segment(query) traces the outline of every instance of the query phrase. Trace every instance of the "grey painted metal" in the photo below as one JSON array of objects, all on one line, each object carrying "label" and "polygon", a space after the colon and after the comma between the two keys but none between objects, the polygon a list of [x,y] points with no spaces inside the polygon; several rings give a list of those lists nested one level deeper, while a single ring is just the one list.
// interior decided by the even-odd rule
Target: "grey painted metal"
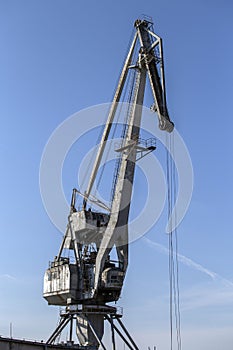
[{"label": "grey painted metal", "polygon": [[[102,348],[103,350],[107,350],[102,341],[102,339],[103,333],[100,337],[96,330],[96,321],[95,319],[95,324],[93,327],[92,323],[89,318],[86,318],[88,323],[88,325],[90,328],[98,343]],[[97,321],[98,323],[98,320]]]},{"label": "grey painted metal", "polygon": [[104,330],[104,315],[102,314],[94,313],[90,314],[86,314],[82,313],[84,314],[77,314],[76,323],[76,328],[77,334],[80,344],[81,345],[85,346],[85,345],[98,347],[100,345],[103,347],[101,340],[103,336]]},{"label": "grey painted metal", "polygon": [[128,347],[131,350],[136,350],[132,344],[130,344],[130,343],[124,335],[117,327],[114,323],[111,323],[110,317],[107,316],[106,318],[112,326],[113,328],[121,338]]},{"label": "grey painted metal", "polygon": [[112,335],[112,342],[113,350],[116,350],[115,335],[114,329],[114,325],[112,316],[110,316],[111,331]]},{"label": "grey painted metal", "polygon": [[102,340],[104,329],[104,319],[109,316],[118,318],[122,317],[122,312],[119,312],[119,308],[114,307],[105,305],[87,305],[83,306],[79,305],[71,305],[61,312],[60,316],[60,320],[59,324],[46,343],[46,344],[50,344],[55,343],[58,337],[65,327],[70,323],[70,337],[69,341],[73,343],[75,342],[72,338],[72,328],[73,320],[76,319],[76,333],[80,346],[86,349],[92,348],[92,350],[96,349],[97,350],[100,344],[104,349],[104,344],[102,344]]},{"label": "grey painted metal", "polygon": [[117,320],[120,325],[131,342],[136,350],[140,350],[139,349],[133,339],[128,331],[121,320],[118,318],[117,319]]},{"label": "grey painted metal", "polygon": [[75,264],[70,264],[68,259],[64,260],[61,260],[57,262],[52,263],[51,267],[47,270],[44,276],[44,287],[43,294],[49,304],[62,306],[67,304],[67,299],[76,300],[77,298],[77,265]]},{"label": "grey painted metal", "polygon": [[[161,38],[152,31],[151,22],[144,20],[137,20],[135,24],[136,32],[126,59],[110,109],[86,192],[82,195],[78,190],[73,189],[70,212],[66,231],[58,255],[45,274],[44,283],[44,296],[49,304],[67,306],[67,314],[62,324],[54,333],[52,340],[54,340],[61,330],[76,317],[76,331],[80,344],[87,347],[93,346],[97,349],[100,344],[103,348],[102,339],[104,331],[104,318],[111,322],[112,340],[114,350],[115,346],[114,330],[119,334],[131,350],[139,350],[114,310],[107,303],[119,300],[128,264],[128,222],[134,177],[135,165],[138,153],[141,152],[141,157],[156,149],[155,144],[145,147],[140,144],[140,129],[146,80],[148,75],[154,99],[154,106],[153,110],[157,112],[160,129],[171,132],[174,126],[169,117],[166,101],[165,80],[164,72],[162,42]],[[130,69],[134,69],[136,78],[134,82],[131,104],[128,111],[127,128],[122,146],[118,150],[120,154],[120,160],[114,183],[114,190],[111,208],[106,207],[102,202],[92,196],[91,191],[96,177],[115,116],[128,73]],[[97,212],[87,208],[87,202],[94,202],[109,213]],[[76,261],[73,263],[62,255],[64,249],[72,250]],[[83,197],[83,208],[77,211],[75,206],[77,193]],[[115,246],[118,261],[110,261],[110,253]],[[137,62],[133,62],[136,44],[139,40],[141,48],[137,54]],[[113,322],[112,316],[117,319],[125,334],[120,331]],[[74,311],[68,308],[74,306]]]},{"label": "grey painted metal", "polygon": [[[67,344],[61,345],[63,344],[46,344],[42,342],[31,341],[18,339],[0,337],[0,350],[48,350],[52,349],[57,350],[65,350],[63,349],[69,350],[73,349],[85,350],[82,347],[76,344],[69,345]],[[94,350],[90,348],[89,350]],[[89,348],[85,348],[85,349],[86,350]]]},{"label": "grey painted metal", "polygon": [[70,328],[69,337],[69,341],[72,342],[73,340],[73,316],[70,320]]},{"label": "grey painted metal", "polygon": [[[160,129],[165,131],[172,132],[174,125],[171,121],[168,113],[166,101],[165,80],[164,65],[163,54],[162,39],[157,35],[150,30],[149,29],[149,23],[144,20],[137,20],[135,23],[135,27],[137,28],[138,36],[140,41],[141,47],[143,54],[143,58],[145,62],[155,104],[156,108],[155,111],[157,112],[159,120],[159,125]],[[153,50],[157,46],[159,50],[159,57],[156,56]],[[160,67],[160,78],[159,76],[157,68],[157,62]],[[151,36],[156,38],[156,40],[153,44],[151,41]]]},{"label": "grey painted metal", "polygon": [[64,318],[60,320],[60,322],[58,326],[50,337],[47,341],[46,344],[51,344],[55,341],[57,337],[62,331],[66,326],[72,318],[72,315],[68,315],[70,316]]},{"label": "grey painted metal", "polygon": [[[122,267],[122,270],[125,275],[128,264],[128,218],[132,192],[132,188],[136,158],[136,151],[135,147],[131,147],[131,152],[122,152],[122,160],[116,184],[114,198],[112,204],[112,210],[107,228],[100,245],[96,259],[95,283],[94,288],[96,292],[98,289],[100,276],[102,272],[106,258],[115,243],[119,261]],[[146,72],[145,67],[141,66],[138,70],[134,94],[134,100],[129,121],[128,129],[125,141],[125,146],[133,143],[134,146],[137,143],[139,136],[142,108],[146,79]]]}]

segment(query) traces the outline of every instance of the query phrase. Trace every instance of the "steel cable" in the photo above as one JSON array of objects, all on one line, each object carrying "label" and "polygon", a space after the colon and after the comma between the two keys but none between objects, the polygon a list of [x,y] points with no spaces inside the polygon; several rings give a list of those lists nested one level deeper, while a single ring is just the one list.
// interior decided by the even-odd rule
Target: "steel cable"
[{"label": "steel cable", "polygon": [[[175,206],[176,196],[176,178],[175,165],[171,155],[174,155],[174,138],[173,134],[166,135],[166,155],[167,177],[167,188],[168,210],[169,230],[169,237],[168,241],[169,249],[169,297],[170,303],[169,307],[170,317],[170,349],[173,350],[173,309],[174,311],[176,333],[177,349],[181,350],[180,311],[180,303],[179,280],[178,253],[178,238],[176,224],[176,210]],[[174,221],[172,218],[172,208],[174,211]],[[174,245],[175,247],[175,258],[174,255]]]}]

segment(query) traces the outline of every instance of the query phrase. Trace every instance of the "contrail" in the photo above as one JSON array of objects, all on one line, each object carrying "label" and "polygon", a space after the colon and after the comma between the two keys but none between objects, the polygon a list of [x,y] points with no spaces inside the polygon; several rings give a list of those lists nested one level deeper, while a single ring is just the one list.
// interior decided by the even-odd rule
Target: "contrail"
[{"label": "contrail", "polygon": [[[226,284],[229,286],[230,284],[231,288],[233,286],[233,282],[206,268],[187,257],[178,253],[177,252],[177,257],[179,261],[185,265],[201,272],[209,276],[213,280],[220,279]],[[157,249],[159,251],[167,255],[169,254],[169,249],[164,246],[149,239],[145,237],[141,238],[148,244],[153,247]]]},{"label": "contrail", "polygon": [[15,277],[11,275],[6,273],[7,274],[2,274],[0,275],[0,279],[5,279],[12,280],[16,281],[17,280],[16,277]]}]

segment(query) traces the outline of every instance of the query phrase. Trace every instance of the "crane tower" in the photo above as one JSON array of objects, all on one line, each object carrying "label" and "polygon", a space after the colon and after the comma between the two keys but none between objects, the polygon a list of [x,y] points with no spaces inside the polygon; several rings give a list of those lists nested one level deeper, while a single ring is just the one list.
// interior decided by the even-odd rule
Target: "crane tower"
[{"label": "crane tower", "polygon": [[[58,254],[45,273],[43,295],[49,304],[65,307],[58,326],[49,339],[47,343],[53,343],[64,327],[70,323],[70,339],[72,343],[73,321],[76,321],[76,332],[80,346],[96,350],[100,346],[105,349],[102,339],[104,332],[104,321],[107,320],[111,324],[113,348],[115,348],[115,340],[114,335],[116,331],[131,350],[138,349],[121,320],[122,315],[118,308],[108,304],[119,300],[124,281],[128,264],[128,221],[136,161],[139,150],[145,154],[154,150],[156,145],[151,141],[142,143],[140,139],[140,127],[146,80],[147,76],[153,96],[153,112],[157,114],[160,129],[170,133],[173,129],[174,125],[169,117],[166,101],[163,59],[162,40],[153,30],[153,23],[147,19],[137,19],[134,24],[135,33],[121,73],[99,146],[86,191],[82,194],[77,189],[73,189],[67,228]],[[114,189],[110,208],[99,201],[99,211],[93,210],[89,205],[92,199],[91,193],[106,145],[116,114],[126,80],[130,71],[135,73],[133,92],[122,145],[117,151],[120,156],[114,180]],[[75,258],[72,262],[62,254],[65,249],[72,251]],[[76,197],[82,195],[82,209],[76,209]],[[110,253],[114,248],[117,259],[111,260]]]}]

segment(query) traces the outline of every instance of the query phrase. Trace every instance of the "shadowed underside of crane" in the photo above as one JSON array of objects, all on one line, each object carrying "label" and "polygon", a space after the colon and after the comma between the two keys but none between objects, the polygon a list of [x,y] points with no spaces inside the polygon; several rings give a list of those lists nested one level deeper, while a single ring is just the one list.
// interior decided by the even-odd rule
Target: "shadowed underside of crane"
[{"label": "shadowed underside of crane", "polygon": [[[112,332],[121,333],[114,324],[113,320],[117,320],[124,332],[128,333],[120,321],[121,313],[118,313],[117,308],[106,304],[119,300],[128,264],[128,221],[135,167],[138,151],[148,153],[155,149],[154,145],[144,146],[140,145],[140,127],[146,79],[148,77],[154,100],[152,110],[157,113],[160,129],[171,132],[174,126],[169,117],[166,102],[163,62],[162,39],[154,33],[151,21],[138,19],[135,23],[135,34],[124,64],[109,113],[87,188],[83,195],[83,203],[81,211],[76,209],[76,197],[82,194],[74,188],[72,197],[71,206],[67,227],[59,253],[49,267],[45,274],[43,295],[50,305],[66,306],[66,310],[61,317],[61,321],[58,327],[48,341],[50,343],[54,342],[57,336],[67,324],[71,323],[71,334],[74,318],[76,322],[76,331],[80,345],[97,348],[100,344],[104,349],[102,341],[104,330],[104,319],[110,321]],[[128,113],[125,131],[121,147],[117,150],[120,155],[117,171],[115,178],[113,195],[110,208],[96,199],[97,204],[101,209],[97,211],[92,210],[89,204],[93,199],[91,192],[114,120],[128,74],[133,71],[135,75],[131,103]],[[130,349],[138,349],[129,334],[128,341],[121,335]],[[65,250],[73,251],[73,257],[72,261],[63,254]],[[114,248],[117,258],[113,261],[110,254]]]}]

